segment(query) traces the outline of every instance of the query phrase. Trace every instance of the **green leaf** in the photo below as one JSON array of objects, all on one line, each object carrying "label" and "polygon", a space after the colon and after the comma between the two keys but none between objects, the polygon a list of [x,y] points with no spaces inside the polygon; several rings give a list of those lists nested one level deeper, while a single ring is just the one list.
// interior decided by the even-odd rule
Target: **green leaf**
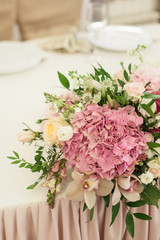
[{"label": "green leaf", "polygon": [[150,216],[143,213],[133,213],[134,216],[139,219],[144,220],[151,220],[152,218]]},{"label": "green leaf", "polygon": [[142,98],[149,99],[159,99],[160,97],[160,95],[154,94],[150,94],[146,93],[148,94],[144,93],[142,96]]},{"label": "green leaf", "polygon": [[128,202],[124,204],[128,206],[131,207],[139,207],[147,204],[149,202],[142,200],[138,200],[140,201],[132,202]]},{"label": "green leaf", "polygon": [[84,203],[83,210],[83,212],[88,208],[86,204],[87,203]]},{"label": "green leaf", "polygon": [[94,213],[94,206],[90,211],[90,216],[89,220],[92,221]]},{"label": "green leaf", "polygon": [[125,81],[129,81],[129,77],[127,71],[125,69],[123,73],[125,79],[127,80]]},{"label": "green leaf", "polygon": [[130,75],[132,72],[131,71],[132,65],[130,64],[129,63],[128,68]]},{"label": "green leaf", "polygon": [[148,202],[148,204],[153,205],[155,205],[158,209],[158,202],[160,198],[160,191],[157,187],[152,185],[153,184],[148,184],[144,189],[142,193],[140,194],[142,199]]},{"label": "green leaf", "polygon": [[160,144],[155,142],[147,142],[147,144],[150,149],[160,147]]},{"label": "green leaf", "polygon": [[145,111],[149,113],[151,117],[155,118],[155,116],[153,112],[150,107],[146,104],[141,104],[141,106]]},{"label": "green leaf", "polygon": [[154,120],[154,121],[146,125],[148,127],[146,128],[154,127],[157,122],[157,120]]},{"label": "green leaf", "polygon": [[11,162],[11,164],[17,164],[21,162],[21,160],[19,160]]},{"label": "green leaf", "polygon": [[19,166],[19,168],[21,168],[25,166],[27,164],[25,163],[21,163]]},{"label": "green leaf", "polygon": [[29,164],[24,167],[26,168],[31,168],[32,166],[32,164]]},{"label": "green leaf", "polygon": [[118,81],[121,87],[123,88],[125,84],[122,80],[118,79]]},{"label": "green leaf", "polygon": [[34,189],[36,187],[39,182],[37,180],[35,183],[27,187],[27,189]]},{"label": "green leaf", "polygon": [[14,155],[19,159],[19,154],[17,152],[13,151]]},{"label": "green leaf", "polygon": [[16,157],[7,156],[7,158],[13,160],[18,158]]},{"label": "green leaf", "polygon": [[112,219],[110,225],[111,226],[115,220],[116,217],[119,211],[120,207],[120,202],[119,202],[114,206],[112,206]]},{"label": "green leaf", "polygon": [[110,199],[110,195],[106,195],[108,196],[104,196],[103,198],[105,202],[106,207],[108,208],[109,206]]},{"label": "green leaf", "polygon": [[61,83],[65,88],[69,89],[70,88],[70,84],[68,79],[62,74],[59,72],[58,71],[58,76]]},{"label": "green leaf", "polygon": [[134,237],[134,222],[132,214],[129,212],[128,212],[126,216],[126,226],[128,231],[132,238]]}]

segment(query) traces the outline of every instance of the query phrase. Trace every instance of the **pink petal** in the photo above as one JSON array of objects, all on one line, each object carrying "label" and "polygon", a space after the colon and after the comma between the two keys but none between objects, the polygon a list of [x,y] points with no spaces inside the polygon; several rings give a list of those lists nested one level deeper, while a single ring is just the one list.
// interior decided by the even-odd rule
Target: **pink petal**
[{"label": "pink petal", "polygon": [[112,196],[112,205],[115,205],[120,201],[121,195],[119,188],[117,184],[117,182],[115,188],[113,195]]},{"label": "pink petal", "polygon": [[66,193],[66,197],[70,199],[71,200],[75,200],[80,201],[84,199],[84,192],[82,186],[82,185],[75,183],[77,182],[72,181],[68,186],[65,193]]},{"label": "pink petal", "polygon": [[89,210],[90,209],[91,210],[94,206],[96,202],[96,196],[95,191],[90,191],[84,190],[84,199],[86,204]]},{"label": "pink petal", "polygon": [[104,180],[106,179],[101,179],[99,185],[98,184],[98,189],[95,190],[96,194],[100,196],[106,196],[111,193],[112,189],[113,189],[114,185],[112,181]]},{"label": "pink petal", "polygon": [[130,177],[120,176],[122,177],[118,177],[117,182],[119,186],[123,189],[127,189],[126,190],[130,188]]}]

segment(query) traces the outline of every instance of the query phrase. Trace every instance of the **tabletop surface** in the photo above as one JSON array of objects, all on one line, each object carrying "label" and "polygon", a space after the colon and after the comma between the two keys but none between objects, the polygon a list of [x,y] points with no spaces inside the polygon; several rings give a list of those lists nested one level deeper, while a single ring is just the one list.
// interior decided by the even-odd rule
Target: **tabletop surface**
[{"label": "tabletop surface", "polygon": [[[13,150],[17,152],[27,161],[33,161],[34,152],[34,148],[27,145],[23,145],[17,141],[17,133],[23,129],[23,121],[33,128],[37,127],[35,123],[37,119],[41,118],[46,105],[43,93],[46,92],[53,93],[57,92],[56,86],[60,86],[57,74],[57,70],[66,75],[71,70],[77,70],[81,75],[93,70],[92,69],[91,63],[89,55],[80,53],[71,54],[53,53],[49,53],[45,52],[46,59],[35,67],[25,72],[7,75],[0,75],[0,111],[1,115],[0,120],[0,134],[1,132],[0,151],[0,208],[22,204],[28,204],[36,202],[45,201],[47,189],[42,188],[38,186],[33,190],[28,190],[25,188],[35,182],[40,174],[32,173],[27,169],[19,169],[17,165],[11,165],[10,160],[6,157],[12,155]],[[144,54],[145,62],[160,64],[160,57],[159,53],[160,47],[160,24],[154,25],[146,25],[141,27],[151,32],[153,39],[152,45],[145,50]],[[120,62],[123,61],[126,65],[133,60],[125,53],[98,50],[103,58],[101,63],[108,72],[112,74],[120,69]],[[36,41],[30,42],[27,44],[36,44]]]}]

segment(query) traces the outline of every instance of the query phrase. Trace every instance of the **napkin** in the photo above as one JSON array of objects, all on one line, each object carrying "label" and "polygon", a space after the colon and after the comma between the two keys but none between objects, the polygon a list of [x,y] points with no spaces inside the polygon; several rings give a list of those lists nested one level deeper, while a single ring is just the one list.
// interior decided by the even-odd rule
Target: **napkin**
[{"label": "napkin", "polygon": [[40,42],[40,47],[41,47],[45,50],[50,51],[54,51],[71,53],[80,52],[87,53],[91,51],[93,47],[92,45],[87,38],[86,35],[81,36],[77,34],[77,31],[73,30],[72,30],[67,34],[63,35],[59,35],[52,37],[45,41],[41,43]]}]

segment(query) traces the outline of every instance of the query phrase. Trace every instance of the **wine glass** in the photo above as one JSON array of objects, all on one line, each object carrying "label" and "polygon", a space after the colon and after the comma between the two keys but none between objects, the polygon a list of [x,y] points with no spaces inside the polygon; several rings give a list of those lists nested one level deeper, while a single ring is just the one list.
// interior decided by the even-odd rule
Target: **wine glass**
[{"label": "wine glass", "polygon": [[[83,27],[84,29],[87,33],[89,41],[93,38],[96,40],[98,37],[98,33],[104,29],[104,28],[108,23],[108,7],[107,0],[86,0],[84,8],[85,13],[83,15],[84,19],[83,20]],[[100,61],[101,59],[101,57],[97,55],[97,48],[94,46],[93,45],[91,60],[91,62],[93,57],[93,60]]]}]

